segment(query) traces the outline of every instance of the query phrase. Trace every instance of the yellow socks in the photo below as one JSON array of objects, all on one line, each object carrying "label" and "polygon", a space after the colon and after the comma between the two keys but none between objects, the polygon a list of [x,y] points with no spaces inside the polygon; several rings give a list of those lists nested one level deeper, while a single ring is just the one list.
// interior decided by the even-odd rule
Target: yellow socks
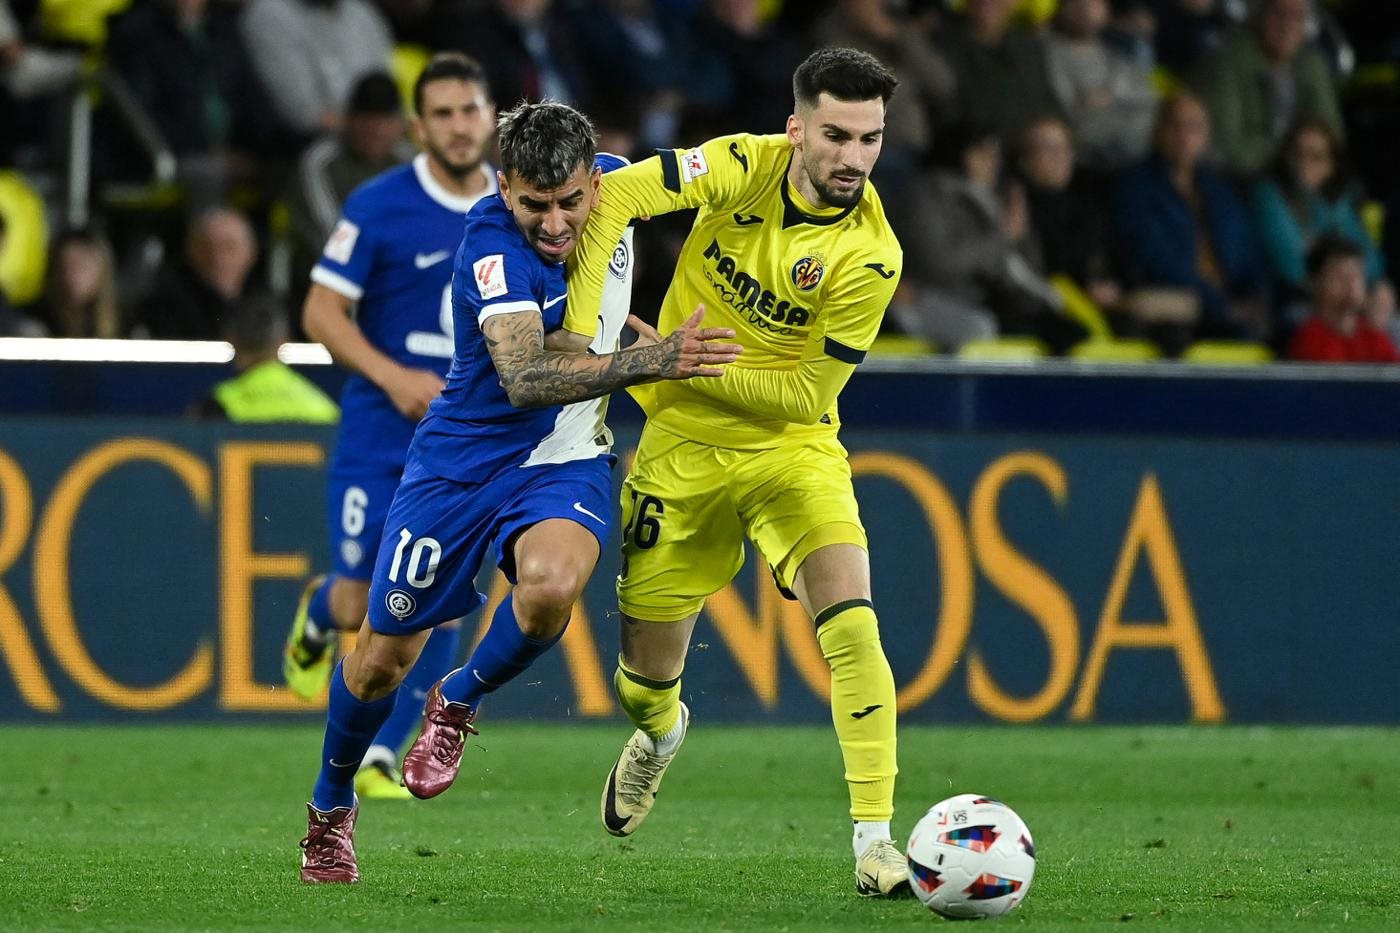
[{"label": "yellow socks", "polygon": [[896,762],[896,694],[893,676],[879,640],[878,622],[870,600],[852,599],[836,603],[819,612],[816,619],[818,641],[831,670],[832,717],[842,752],[851,802],[851,818],[857,822],[887,822],[892,818]]},{"label": "yellow socks", "polygon": [[647,678],[629,669],[619,656],[617,669],[614,676],[614,685],[621,706],[635,725],[655,741],[667,735],[678,723],[680,716],[680,676],[668,681],[659,681]]}]

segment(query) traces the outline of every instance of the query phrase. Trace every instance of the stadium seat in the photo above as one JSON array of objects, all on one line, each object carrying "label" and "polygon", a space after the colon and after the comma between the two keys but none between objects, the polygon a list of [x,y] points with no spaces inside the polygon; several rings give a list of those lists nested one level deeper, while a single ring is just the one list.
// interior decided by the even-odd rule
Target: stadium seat
[{"label": "stadium seat", "polygon": [[1161,350],[1153,343],[1146,340],[1135,339],[1089,338],[1077,344],[1071,348],[1068,355],[1077,361],[1133,363],[1152,361],[1161,357]]},{"label": "stadium seat", "polygon": [[896,334],[881,334],[876,337],[868,356],[886,358],[905,358],[926,357],[936,352],[936,348],[925,340],[919,337]]},{"label": "stadium seat", "polygon": [[1112,332],[1102,311],[1089,295],[1071,278],[1062,274],[1056,274],[1050,278],[1050,283],[1062,300],[1064,313],[1083,326],[1092,338],[1108,338],[1112,336]]},{"label": "stadium seat", "polygon": [[49,239],[49,226],[42,197],[17,171],[0,170],[0,213],[6,224],[5,245],[0,257],[0,287],[12,305],[25,305],[37,299],[43,290]]},{"label": "stadium seat", "polygon": [[1202,340],[1189,345],[1182,353],[1181,358],[1183,362],[1205,365],[1257,365],[1271,362],[1274,357],[1272,351],[1263,344],[1246,341],[1214,340]]},{"label": "stadium seat", "polygon": [[413,102],[413,89],[418,77],[424,69],[431,57],[429,50],[422,46],[408,43],[399,43],[392,48],[390,63],[390,71],[399,89],[405,113],[410,114],[414,113]]},{"label": "stadium seat", "polygon": [[1045,344],[1037,338],[1024,336],[1005,336],[1001,337],[975,340],[964,343],[959,349],[957,355],[963,359],[975,360],[1030,361],[1041,359],[1049,354]]}]

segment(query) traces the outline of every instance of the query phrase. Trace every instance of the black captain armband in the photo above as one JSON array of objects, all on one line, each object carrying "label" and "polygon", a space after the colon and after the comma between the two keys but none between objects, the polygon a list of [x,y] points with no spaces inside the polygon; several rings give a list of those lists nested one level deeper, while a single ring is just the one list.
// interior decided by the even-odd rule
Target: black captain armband
[{"label": "black captain armband", "polygon": [[840,361],[853,365],[858,365],[864,360],[867,351],[853,348],[828,337],[825,340],[824,350],[825,354]]}]

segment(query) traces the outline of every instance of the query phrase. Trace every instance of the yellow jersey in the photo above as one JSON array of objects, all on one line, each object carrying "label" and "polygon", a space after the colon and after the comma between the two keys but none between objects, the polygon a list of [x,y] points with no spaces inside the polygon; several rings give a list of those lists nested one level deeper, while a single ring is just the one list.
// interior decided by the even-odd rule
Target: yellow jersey
[{"label": "yellow jersey", "polygon": [[734,328],[744,353],[721,377],[658,382],[631,388],[652,423],[677,435],[726,448],[763,449],[835,435],[839,426],[835,398],[871,345],[899,280],[903,256],[873,185],[867,181],[860,202],[849,208],[816,208],[786,180],[795,150],[784,135],[719,137],[691,150],[665,150],[639,163],[602,175],[600,198],[570,262],[568,307],[564,327],[579,334],[592,335],[613,250],[631,220],[688,208],[699,208],[660,312],[658,330],[664,335],[680,325],[702,302],[706,308],[703,326]]}]

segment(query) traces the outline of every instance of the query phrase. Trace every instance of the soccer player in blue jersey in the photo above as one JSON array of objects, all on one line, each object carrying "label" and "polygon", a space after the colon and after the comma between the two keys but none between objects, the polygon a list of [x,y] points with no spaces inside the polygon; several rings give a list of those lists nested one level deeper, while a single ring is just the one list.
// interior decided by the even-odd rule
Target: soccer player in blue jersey
[{"label": "soccer player in blue jersey", "polygon": [[[596,199],[602,171],[623,161],[595,154],[595,136],[587,118],[568,106],[550,101],[520,105],[500,118],[500,196],[484,199],[469,213],[451,284],[455,351],[446,385],[415,432],[402,479],[389,510],[372,577],[367,618],[353,650],[332,674],[325,739],[303,848],[301,878],[308,883],[350,883],[359,877],[352,839],[358,811],[352,776],[434,627],[468,614],[484,602],[473,581],[487,550],[515,588],[496,611],[487,633],[466,664],[429,690],[421,733],[404,761],[404,783],[417,797],[433,797],[451,785],[483,697],[516,677],[559,639],[594,566],[612,520],[611,437],[604,423],[606,394],[645,380],[719,376],[739,352],[730,329],[701,328],[702,307],[664,339],[627,313],[629,293],[603,291],[599,327],[592,338],[562,331],[567,298],[563,264],[575,248]],[[633,346],[619,351],[620,332],[627,322],[641,335]]]},{"label": "soccer player in blue jersey", "polygon": [[[496,192],[496,174],[483,160],[494,133],[495,114],[483,69],[467,56],[447,52],[432,58],[415,84],[413,125],[423,150],[411,163],[386,171],[357,189],[344,204],[343,213],[311,275],[313,282],[302,314],[307,334],[325,344],[337,362],[350,371],[341,396],[342,417],[328,482],[330,534],[335,563],[333,573],[312,579],[303,592],[284,651],[284,676],[294,693],[309,700],[321,693],[329,682],[339,632],[358,628],[365,615],[373,560],[416,424],[442,387],[453,354],[450,281],[467,211],[480,199]],[[418,723],[427,689],[453,666],[460,628],[452,623],[434,633],[409,677],[404,701],[381,729],[355,777],[358,794],[370,798],[409,798],[398,773],[398,754]]]}]

